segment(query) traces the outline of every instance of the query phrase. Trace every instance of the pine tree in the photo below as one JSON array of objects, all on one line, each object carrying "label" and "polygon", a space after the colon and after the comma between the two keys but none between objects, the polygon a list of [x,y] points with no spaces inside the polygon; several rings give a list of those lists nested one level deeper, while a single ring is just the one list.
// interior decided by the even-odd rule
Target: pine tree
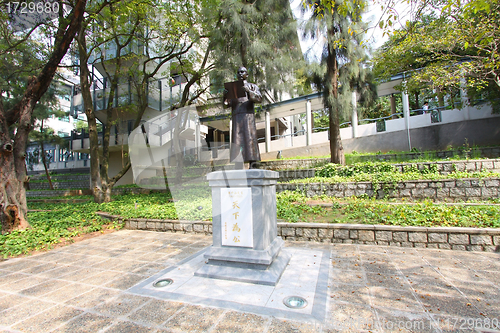
[{"label": "pine tree", "polygon": [[228,0],[219,7],[217,28],[210,33],[214,49],[216,69],[212,75],[212,81],[217,83],[220,89],[224,81],[234,79],[237,68],[244,65],[248,70],[251,81],[264,88],[275,92],[275,98],[279,99],[279,92],[292,90],[294,83],[293,79],[294,71],[300,68],[303,59],[297,34],[297,27],[288,0]]}]

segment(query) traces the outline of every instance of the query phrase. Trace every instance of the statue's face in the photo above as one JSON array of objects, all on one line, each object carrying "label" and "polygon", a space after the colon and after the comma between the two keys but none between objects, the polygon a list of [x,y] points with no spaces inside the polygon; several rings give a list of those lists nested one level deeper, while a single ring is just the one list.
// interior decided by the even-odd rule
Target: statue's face
[{"label": "statue's face", "polygon": [[238,69],[237,75],[239,80],[246,80],[248,76],[247,69],[244,67],[242,67]]}]

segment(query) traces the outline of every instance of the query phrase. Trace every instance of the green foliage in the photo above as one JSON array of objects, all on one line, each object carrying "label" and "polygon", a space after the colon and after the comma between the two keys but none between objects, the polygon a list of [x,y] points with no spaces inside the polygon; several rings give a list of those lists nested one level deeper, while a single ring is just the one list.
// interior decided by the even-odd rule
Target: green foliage
[{"label": "green foliage", "polygon": [[372,174],[373,173],[380,173],[395,172],[395,168],[392,164],[384,162],[367,162],[365,163],[360,163],[348,166],[339,166],[335,164],[330,163],[323,167],[319,169],[316,173],[318,177],[332,177],[336,176],[343,177],[352,177],[355,175],[362,173]]},{"label": "green foliage", "polygon": [[[288,222],[313,222],[374,224],[408,226],[443,227],[491,227],[496,228],[500,227],[500,206],[488,206],[448,205],[429,202],[401,204],[392,204],[388,202],[360,199],[342,199],[341,203],[333,199],[333,208],[326,208],[318,206],[310,206],[305,203],[311,199],[298,192],[287,191],[276,195],[279,203],[278,217]],[[315,200],[321,199],[331,202],[332,199],[315,197]]]},{"label": "green foliage", "polygon": [[500,94],[500,60],[498,44],[500,37],[500,29],[498,25],[500,18],[500,3],[496,1],[491,2],[479,0],[469,2],[465,5],[454,1],[445,1],[433,4],[432,12],[441,11],[441,16],[428,15],[419,17],[402,29],[397,30],[390,36],[390,40],[379,50],[374,58],[375,72],[379,78],[387,78],[394,74],[406,71],[412,71],[406,86],[401,88],[410,91],[416,91],[425,87],[434,89],[441,105],[445,94],[452,95],[452,101],[456,99],[458,91],[462,84],[461,80],[465,77],[469,97],[480,98],[495,103]]},{"label": "green foliage", "polygon": [[276,194],[277,206],[277,218],[287,222],[298,222],[302,220],[304,212],[315,214],[322,214],[322,208],[318,206],[314,207],[306,204],[307,198],[302,194],[296,191],[286,191]]},{"label": "green foliage", "polygon": [[[0,254],[5,257],[25,254],[34,250],[50,249],[52,245],[82,234],[102,230],[104,226],[111,222],[102,219],[94,213],[98,207],[95,203],[73,204],[33,204],[39,209],[43,209],[48,211],[28,212],[28,218],[31,228],[20,231],[15,231],[11,233],[0,236]],[[120,225],[114,224],[111,228],[120,228]]]},{"label": "green foliage", "polygon": [[398,171],[394,165],[387,162],[365,162],[363,163],[357,163],[352,165],[342,166],[330,163],[320,168],[316,171],[316,177],[304,179],[298,179],[289,181],[288,183],[330,183],[353,182],[371,182],[375,185],[375,189],[378,189],[378,184],[397,184],[394,182],[421,179],[431,180],[469,178],[485,178],[498,177],[498,173],[488,171],[474,172],[464,172],[454,171],[444,176],[438,172],[438,168],[436,164],[421,165],[420,167],[415,164],[408,164],[403,166],[402,172]]},{"label": "green foliage", "polygon": [[[283,91],[292,91],[294,84],[293,77],[296,71],[302,69],[303,59],[297,34],[297,28],[288,0],[258,0],[252,1],[228,0],[221,3],[219,7],[213,12],[217,15],[216,26],[209,27],[211,35],[210,39],[214,49],[215,66],[212,75],[213,83],[222,88],[222,82],[233,81],[238,67],[244,65],[248,70],[250,81],[275,92],[275,99],[280,100],[279,93]],[[301,89],[308,89],[303,85]]]}]

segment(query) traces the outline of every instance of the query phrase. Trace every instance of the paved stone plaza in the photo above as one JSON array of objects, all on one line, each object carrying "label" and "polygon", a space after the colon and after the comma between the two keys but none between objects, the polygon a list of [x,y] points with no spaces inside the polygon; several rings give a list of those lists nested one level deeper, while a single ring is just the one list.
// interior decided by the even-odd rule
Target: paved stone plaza
[{"label": "paved stone plaza", "polygon": [[193,257],[213,242],[211,237],[201,235],[122,230],[33,256],[0,262],[0,332],[267,332],[326,332],[349,331],[408,332],[465,332],[469,331],[498,332],[492,328],[500,323],[500,253],[486,253],[360,245],[341,245],[306,242],[287,242],[286,246],[295,251],[308,250],[329,253],[329,278],[326,289],[326,303],[323,321],[290,315],[281,318],[279,312],[267,314],[250,311],[244,298],[240,298],[241,305],[239,309],[173,300],[133,293],[133,287]]}]

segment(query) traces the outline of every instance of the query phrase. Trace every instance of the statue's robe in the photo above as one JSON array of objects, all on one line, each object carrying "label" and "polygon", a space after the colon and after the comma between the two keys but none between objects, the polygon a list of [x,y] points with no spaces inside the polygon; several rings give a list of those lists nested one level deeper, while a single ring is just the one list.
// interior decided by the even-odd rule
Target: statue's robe
[{"label": "statue's robe", "polygon": [[244,85],[248,87],[250,91],[246,95],[246,97],[241,97],[231,100],[232,114],[232,140],[230,156],[230,160],[234,161],[241,151],[244,162],[260,161],[261,159],[258,144],[255,121],[254,108],[254,103],[260,103],[262,100],[262,96],[257,85],[245,81]]}]

